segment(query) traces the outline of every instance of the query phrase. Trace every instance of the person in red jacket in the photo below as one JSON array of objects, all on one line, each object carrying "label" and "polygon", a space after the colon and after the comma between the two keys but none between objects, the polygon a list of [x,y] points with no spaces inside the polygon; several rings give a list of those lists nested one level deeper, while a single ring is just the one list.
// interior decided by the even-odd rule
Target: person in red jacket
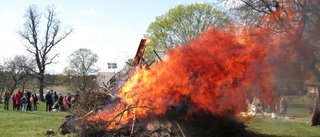
[{"label": "person in red jacket", "polygon": [[22,104],[21,99],[23,96],[23,94],[21,90],[19,89],[16,93],[15,97],[16,95],[16,107],[19,112],[20,109]]}]

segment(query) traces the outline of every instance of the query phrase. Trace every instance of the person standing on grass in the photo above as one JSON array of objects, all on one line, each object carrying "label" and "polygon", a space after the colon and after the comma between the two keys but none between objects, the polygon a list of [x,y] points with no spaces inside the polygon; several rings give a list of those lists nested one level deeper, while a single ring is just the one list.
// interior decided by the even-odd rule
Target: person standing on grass
[{"label": "person standing on grass", "polygon": [[309,114],[312,114],[313,113],[314,105],[313,104],[308,107],[309,111]]},{"label": "person standing on grass", "polygon": [[21,99],[22,107],[22,111],[27,111],[27,98],[25,93]]},{"label": "person standing on grass", "polygon": [[288,104],[286,100],[282,97],[280,101],[279,100],[280,110],[280,115],[285,116],[287,109]]},{"label": "person standing on grass", "polygon": [[52,101],[52,106],[54,104],[56,100],[55,99],[55,95],[52,89],[50,92],[51,93]]},{"label": "person standing on grass", "polygon": [[68,105],[68,109],[71,109],[71,103],[72,105],[71,98],[72,97],[70,93],[68,93],[66,100]]},{"label": "person standing on grass", "polygon": [[30,111],[32,111],[32,107],[34,103],[34,94],[31,94],[31,92],[30,92],[31,96],[29,101],[30,105]]},{"label": "person standing on grass", "polygon": [[53,94],[54,95],[53,98],[54,98],[54,102],[53,103],[57,102],[59,97],[57,93],[56,92],[55,90]]},{"label": "person standing on grass", "polygon": [[21,90],[19,89],[16,93],[15,95],[16,99],[16,107],[19,112],[20,109],[22,104],[21,99],[23,96],[23,94]]},{"label": "person standing on grass", "polygon": [[63,101],[63,106],[65,110],[67,109],[68,105],[67,96],[64,96]]},{"label": "person standing on grass", "polygon": [[32,109],[31,105],[31,101],[30,100],[31,96],[31,92],[27,90],[25,90],[27,101],[27,111],[31,111],[31,107]]},{"label": "person standing on grass", "polygon": [[15,94],[14,92],[11,96],[10,101],[12,104],[12,110],[14,111],[16,108],[16,102],[15,104],[16,100]]},{"label": "person standing on grass", "polygon": [[57,100],[59,108],[59,112],[60,111],[64,110],[63,103],[63,97],[61,93],[59,93],[59,96]]},{"label": "person standing on grass", "polygon": [[52,96],[50,92],[50,90],[48,90],[46,96],[45,94],[46,107],[46,111],[49,111],[49,113],[52,109],[53,100]]},{"label": "person standing on grass", "polygon": [[4,96],[4,110],[7,110],[8,112],[9,108],[10,94],[8,91],[5,91]]},{"label": "person standing on grass", "polygon": [[37,111],[37,105],[38,99],[36,94],[34,93],[32,94],[34,98],[33,103],[33,110],[36,111]]}]

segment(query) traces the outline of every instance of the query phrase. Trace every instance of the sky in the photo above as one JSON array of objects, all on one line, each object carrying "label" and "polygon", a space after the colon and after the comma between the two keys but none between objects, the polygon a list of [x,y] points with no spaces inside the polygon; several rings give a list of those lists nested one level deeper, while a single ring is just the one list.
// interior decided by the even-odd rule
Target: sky
[{"label": "sky", "polygon": [[56,46],[52,53],[58,53],[61,55],[55,60],[59,63],[47,66],[46,73],[57,74],[62,73],[63,69],[68,66],[67,57],[74,51],[81,48],[86,48],[91,50],[98,55],[99,59],[96,65],[99,67],[101,72],[110,71],[115,71],[107,69],[107,63],[117,63],[119,69],[125,65],[126,60],[134,57],[140,41],[143,37],[150,23],[155,21],[156,17],[166,14],[171,9],[181,4],[189,4],[201,2],[205,2],[202,0],[96,0],[92,1],[78,0],[0,0],[0,39],[1,43],[0,58],[2,64],[3,59],[12,58],[16,55],[28,55],[28,53],[23,45],[23,39],[19,36],[17,32],[22,29],[25,22],[25,11],[29,6],[34,4],[38,6],[39,10],[43,13],[48,5],[53,5],[57,7],[57,17],[62,23],[63,27],[72,27],[73,31],[70,35]]}]

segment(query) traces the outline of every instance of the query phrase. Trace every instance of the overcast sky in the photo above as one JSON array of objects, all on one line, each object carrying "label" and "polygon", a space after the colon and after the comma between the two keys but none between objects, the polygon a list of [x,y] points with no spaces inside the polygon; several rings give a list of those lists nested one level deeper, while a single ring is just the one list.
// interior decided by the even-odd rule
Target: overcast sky
[{"label": "overcast sky", "polygon": [[3,58],[7,58],[22,54],[28,55],[17,32],[22,27],[25,22],[24,16],[26,8],[35,3],[39,8],[42,13],[48,5],[54,4],[58,9],[58,17],[64,26],[71,26],[74,28],[74,32],[58,45],[53,52],[60,53],[60,57],[56,60],[59,64],[47,66],[47,73],[62,73],[63,68],[67,66],[66,60],[68,55],[79,48],[87,48],[98,54],[99,58],[98,65],[101,71],[113,71],[107,69],[107,63],[110,62],[118,63],[118,67],[122,67],[127,59],[134,57],[140,41],[145,33],[150,23],[154,21],[156,17],[165,14],[168,10],[173,8],[180,4],[189,4],[204,1],[202,0],[96,0],[92,1],[78,0],[7,0],[0,0],[0,41],[1,46],[0,55],[0,60],[2,64]]}]

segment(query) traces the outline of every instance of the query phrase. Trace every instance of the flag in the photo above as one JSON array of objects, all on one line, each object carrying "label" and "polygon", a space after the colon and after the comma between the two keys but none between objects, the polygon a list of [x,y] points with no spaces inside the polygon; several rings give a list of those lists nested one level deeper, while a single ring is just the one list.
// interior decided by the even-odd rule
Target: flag
[{"label": "flag", "polygon": [[117,68],[117,64],[115,63],[107,63],[108,67],[108,69],[113,69]]}]

